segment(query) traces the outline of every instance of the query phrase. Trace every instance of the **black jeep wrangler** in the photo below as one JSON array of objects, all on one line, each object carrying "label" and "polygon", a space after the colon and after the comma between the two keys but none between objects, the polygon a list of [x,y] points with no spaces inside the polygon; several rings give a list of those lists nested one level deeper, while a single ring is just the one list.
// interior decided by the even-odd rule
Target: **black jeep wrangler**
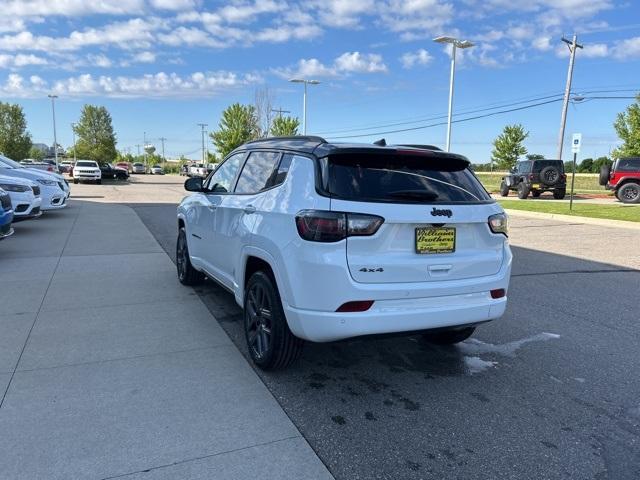
[{"label": "black jeep wrangler", "polygon": [[541,160],[526,160],[518,162],[512,171],[502,179],[500,187],[500,194],[504,197],[508,196],[510,190],[517,191],[518,198],[525,199],[531,193],[533,198],[538,198],[542,192],[548,191],[553,192],[554,199],[563,199],[566,194],[566,175],[564,172],[564,163],[560,160],[553,160],[543,159]]}]

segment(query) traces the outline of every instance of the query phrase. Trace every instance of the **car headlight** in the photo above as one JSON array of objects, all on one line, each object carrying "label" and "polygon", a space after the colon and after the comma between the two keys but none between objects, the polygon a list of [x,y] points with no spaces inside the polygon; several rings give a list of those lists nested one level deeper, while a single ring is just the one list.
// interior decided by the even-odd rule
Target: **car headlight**
[{"label": "car headlight", "polygon": [[6,191],[17,192],[26,192],[30,190],[30,187],[24,185],[4,184],[0,184],[0,189],[2,189]]},{"label": "car headlight", "polygon": [[58,183],[54,180],[42,179],[37,179],[38,182],[44,185],[48,185],[50,186],[55,185]]}]

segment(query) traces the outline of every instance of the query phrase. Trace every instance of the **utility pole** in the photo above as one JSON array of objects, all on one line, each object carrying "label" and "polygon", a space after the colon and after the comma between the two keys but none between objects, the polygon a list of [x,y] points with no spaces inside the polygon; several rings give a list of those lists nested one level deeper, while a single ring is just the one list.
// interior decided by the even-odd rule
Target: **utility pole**
[{"label": "utility pole", "polygon": [[141,145],[139,144],[134,145],[137,147],[137,157],[141,156],[140,155],[140,147]]},{"label": "utility pole", "polygon": [[53,148],[54,146],[54,154],[55,158],[56,170],[58,169],[58,160],[57,139],[56,128],[55,105],[55,99],[59,97],[56,95],[50,94],[47,96],[51,99],[52,109],[53,123],[54,143]]},{"label": "utility pole", "polygon": [[76,158],[76,148],[75,129],[76,125],[77,124],[73,123],[71,124],[72,128],[73,140],[73,148],[74,162],[74,166],[75,164],[77,159]]},{"label": "utility pole", "polygon": [[281,106],[280,108],[276,109],[271,109],[271,112],[276,113],[277,113],[279,118],[282,118],[282,114],[285,113],[289,114],[291,112],[287,110],[283,110]]},{"label": "utility pole", "polygon": [[573,34],[572,42],[562,36],[562,42],[566,43],[570,51],[570,58],[565,91],[562,111],[557,153],[557,159],[561,160],[562,158],[564,136],[566,123],[566,119],[571,88],[574,65],[576,50],[578,48],[582,49],[583,45],[577,43],[577,35]]},{"label": "utility pole", "polygon": [[162,155],[163,163],[166,163],[165,152],[165,141],[168,139],[164,137],[160,137],[159,140],[161,141],[162,149]]},{"label": "utility pole", "polygon": [[205,155],[206,155],[205,150],[205,129],[208,125],[209,124],[199,123],[197,125],[201,127],[202,145],[202,161],[203,165],[206,165],[207,161]]},{"label": "utility pole", "polygon": [[145,173],[147,173],[147,147],[146,132],[147,131],[143,132],[143,153],[144,159]]}]

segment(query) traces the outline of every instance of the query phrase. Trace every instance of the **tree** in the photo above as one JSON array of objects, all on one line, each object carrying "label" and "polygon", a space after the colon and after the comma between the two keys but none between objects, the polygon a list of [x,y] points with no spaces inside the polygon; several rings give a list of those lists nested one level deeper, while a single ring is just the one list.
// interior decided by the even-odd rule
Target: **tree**
[{"label": "tree", "polygon": [[583,159],[577,167],[577,172],[582,173],[591,173],[593,168],[593,159],[591,158],[585,158],[587,159]]},{"label": "tree", "polygon": [[527,154],[526,156],[527,160],[532,160],[530,161],[537,160],[541,160],[545,159],[545,156],[541,154]]},{"label": "tree", "polygon": [[602,156],[593,161],[592,169],[592,173],[599,173],[602,167],[605,165],[611,166],[613,162],[612,161],[611,159],[605,156]]},{"label": "tree", "polygon": [[219,130],[211,133],[210,136],[220,155],[223,158],[234,149],[246,142],[259,137],[259,128],[254,106],[235,103],[223,111],[221,119],[218,126]]},{"label": "tree", "polygon": [[504,126],[503,133],[498,136],[493,142],[494,148],[492,151],[492,160],[496,163],[498,168],[505,169],[510,169],[514,167],[519,158],[523,155],[527,154],[527,149],[523,146],[523,141],[528,137],[529,133],[525,131],[522,125],[518,124]]},{"label": "tree", "polygon": [[298,129],[300,125],[300,121],[297,117],[279,116],[274,119],[271,126],[270,133],[273,136],[293,136],[298,135]]},{"label": "tree", "polygon": [[110,163],[117,157],[116,142],[116,137],[113,129],[111,116],[104,106],[87,105],[83,107],[79,121],[75,124],[74,129],[78,139],[74,147],[77,158],[89,159],[102,163]]},{"label": "tree", "polygon": [[269,134],[273,118],[273,104],[275,100],[275,97],[272,92],[268,87],[256,89],[254,103],[256,120],[257,122],[257,138],[265,137]]},{"label": "tree", "polygon": [[624,143],[612,152],[613,158],[618,158],[630,156],[640,156],[640,94],[638,94],[634,103],[627,107],[626,111],[618,114],[614,123],[614,127],[619,137]]},{"label": "tree", "polygon": [[31,136],[26,130],[26,119],[22,107],[17,104],[12,104],[0,102],[0,152],[12,159],[18,161],[28,158],[32,143]]},{"label": "tree", "polygon": [[36,160],[41,161],[45,158],[44,153],[40,148],[34,147],[32,146],[29,151],[28,155],[28,159],[29,158]]}]

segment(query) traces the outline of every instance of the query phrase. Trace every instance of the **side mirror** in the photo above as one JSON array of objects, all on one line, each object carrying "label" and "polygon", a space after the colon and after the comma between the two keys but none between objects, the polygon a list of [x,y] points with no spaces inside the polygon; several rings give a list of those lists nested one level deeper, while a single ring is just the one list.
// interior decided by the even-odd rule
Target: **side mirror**
[{"label": "side mirror", "polygon": [[185,191],[186,190],[192,192],[202,192],[203,190],[203,179],[200,177],[194,177],[187,179],[184,184]]}]

